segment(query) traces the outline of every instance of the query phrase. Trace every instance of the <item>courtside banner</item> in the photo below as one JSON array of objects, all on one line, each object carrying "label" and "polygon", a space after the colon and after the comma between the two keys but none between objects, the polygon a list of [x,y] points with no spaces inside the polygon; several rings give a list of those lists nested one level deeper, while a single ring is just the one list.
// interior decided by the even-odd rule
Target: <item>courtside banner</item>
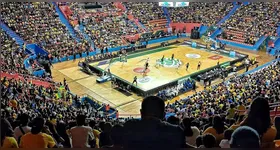
[{"label": "courtside banner", "polygon": [[199,44],[197,45],[203,48],[206,48],[206,46],[201,44]]}]

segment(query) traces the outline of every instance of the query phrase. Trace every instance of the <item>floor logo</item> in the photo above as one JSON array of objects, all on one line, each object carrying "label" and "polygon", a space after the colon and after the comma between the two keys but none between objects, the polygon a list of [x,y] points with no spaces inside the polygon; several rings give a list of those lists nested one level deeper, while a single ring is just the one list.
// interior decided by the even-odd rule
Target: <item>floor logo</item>
[{"label": "floor logo", "polygon": [[185,56],[188,58],[195,58],[196,59],[202,57],[198,54],[186,54]]},{"label": "floor logo", "polygon": [[219,55],[214,55],[207,58],[214,60],[218,60],[224,57],[221,56]]},{"label": "floor logo", "polygon": [[164,58],[164,59],[162,62],[161,59],[157,60],[157,65],[160,65],[166,67],[179,67],[177,66],[181,65],[181,61],[178,59],[173,59],[173,60],[170,58]]},{"label": "floor logo", "polygon": [[[139,67],[132,70],[135,72],[138,73],[143,73],[144,69],[144,68]],[[150,72],[149,68],[148,70],[147,68],[146,73]]]},{"label": "floor logo", "polygon": [[152,79],[151,77],[147,76],[144,77],[139,79],[137,79],[138,84],[139,83],[142,84],[150,82]]}]

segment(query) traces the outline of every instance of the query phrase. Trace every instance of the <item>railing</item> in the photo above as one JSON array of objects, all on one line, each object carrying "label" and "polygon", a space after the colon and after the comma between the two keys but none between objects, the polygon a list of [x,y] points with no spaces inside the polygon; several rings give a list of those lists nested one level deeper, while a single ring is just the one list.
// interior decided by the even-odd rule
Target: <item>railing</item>
[{"label": "railing", "polygon": [[33,76],[21,74],[16,73],[14,74],[9,73],[5,72],[0,72],[0,74],[2,77],[13,78],[11,79],[21,80],[27,82],[31,82],[36,85],[41,86],[41,85],[46,87],[50,87],[55,85],[56,84],[52,81],[48,81],[38,78],[33,77]]},{"label": "railing", "polygon": [[280,102],[275,102],[277,103],[270,103],[270,108],[274,108],[274,109],[270,111],[270,115],[271,117],[280,116],[280,109],[279,111],[280,107]]}]

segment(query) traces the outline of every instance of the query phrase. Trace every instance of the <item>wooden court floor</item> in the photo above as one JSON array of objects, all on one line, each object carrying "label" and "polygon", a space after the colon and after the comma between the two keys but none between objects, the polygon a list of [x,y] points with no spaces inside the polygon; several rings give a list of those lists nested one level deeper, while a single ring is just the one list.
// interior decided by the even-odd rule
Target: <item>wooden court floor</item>
[{"label": "wooden court floor", "polygon": [[[53,65],[52,71],[54,79],[54,81],[59,82],[63,82],[64,77],[66,79],[72,92],[80,96],[88,95],[91,96],[97,100],[111,105],[111,106],[116,108],[120,111],[120,116],[139,116],[141,104],[143,98],[138,96],[134,94],[130,96],[126,96],[116,90],[111,88],[111,83],[109,82],[101,84],[97,84],[96,80],[98,77],[94,75],[90,76],[81,71],[78,66],[78,62],[84,60],[83,57],[82,59],[78,59],[74,61],[70,61],[58,63]],[[274,58],[261,51],[250,51],[242,50],[238,49],[239,52],[247,54],[251,57],[256,57],[260,65],[272,60]],[[177,97],[169,102],[174,102],[174,101],[187,96],[193,94],[193,92],[188,92]],[[182,67],[182,70],[179,69],[179,73],[186,74],[189,74],[185,71],[185,67]],[[174,53],[176,58],[182,57],[183,61],[188,58]],[[203,61],[202,64],[201,69],[203,69],[204,65],[208,63],[207,61]],[[198,90],[203,90],[203,86],[198,85]],[[173,74],[178,74],[173,72],[174,68],[169,68]],[[196,71],[196,65],[189,68],[194,67],[193,70]],[[172,53],[169,55],[164,56],[166,57],[171,57]],[[222,81],[218,80],[213,83],[218,83]],[[245,70],[242,70],[238,73],[243,73]],[[145,65],[142,63],[138,65],[141,66]],[[216,60],[213,65],[217,63]],[[152,47],[157,44],[153,44]],[[253,70],[253,67],[249,68]],[[159,69],[165,69],[164,67]],[[132,81],[132,78],[128,80]]]},{"label": "wooden court floor", "polygon": [[[130,58],[125,63],[118,61],[114,63],[110,66],[111,73],[131,83],[133,82],[133,79],[136,75],[138,79],[138,84],[137,86],[146,91],[160,86],[171,82],[180,78],[203,70],[217,65],[218,60],[221,64],[233,60],[233,58],[216,54],[214,53],[199,49],[195,49],[185,45],[181,45],[179,46],[170,46],[169,50],[164,50],[157,52],[155,48],[155,52],[146,54],[143,51],[143,55],[137,54],[138,57]],[[179,68],[175,66],[173,67],[162,67],[164,66],[158,67],[156,65],[156,61],[164,56],[167,58],[171,58],[172,54],[174,54],[174,58],[181,60],[182,64]],[[145,63],[147,58],[149,58],[149,72],[144,77],[142,72],[135,72],[134,69],[144,68]],[[110,65],[106,64],[97,67],[104,69]],[[201,68],[198,70],[197,68],[199,60],[202,63]],[[186,64],[189,63],[189,67],[186,71]],[[220,58],[219,60],[216,59],[211,59],[211,57]],[[146,78],[145,82],[141,82],[143,78]],[[94,62],[93,66],[97,64]],[[152,49],[148,52],[153,51]]]}]

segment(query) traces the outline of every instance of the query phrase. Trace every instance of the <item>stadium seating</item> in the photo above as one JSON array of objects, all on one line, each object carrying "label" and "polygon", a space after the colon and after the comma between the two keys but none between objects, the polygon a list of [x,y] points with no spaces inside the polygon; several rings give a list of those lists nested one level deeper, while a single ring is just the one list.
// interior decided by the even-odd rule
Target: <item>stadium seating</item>
[{"label": "stadium seating", "polygon": [[[227,148],[237,146],[234,148],[255,148],[259,147],[270,148],[280,147],[280,118],[274,116],[280,116],[280,59],[274,60],[247,73],[233,77],[229,80],[206,88],[202,91],[196,91],[195,80],[186,80],[181,83],[158,92],[156,97],[149,97],[143,100],[141,108],[141,119],[127,118],[121,118],[117,109],[113,108],[108,104],[96,101],[91,96],[80,97],[72,93],[66,79],[62,82],[54,82],[51,75],[47,73],[40,77],[34,76],[33,72],[44,67],[39,63],[45,60],[78,54],[84,52],[93,51],[97,48],[113,48],[129,44],[124,37],[128,35],[142,34],[138,40],[156,39],[165,34],[168,21],[161,7],[156,2],[123,2],[125,9],[121,9],[114,3],[101,2],[102,9],[90,10],[80,7],[80,3],[62,2],[57,4],[68,6],[73,13],[65,16],[74,28],[76,33],[82,40],[78,42],[74,39],[59,18],[53,4],[46,2],[1,2],[1,21],[18,34],[24,42],[11,38],[10,33],[0,29],[1,43],[1,113],[1,148],[52,148],[56,147],[73,148],[151,148],[155,149],[172,148]],[[267,3],[263,2],[256,3],[243,3],[236,13],[222,24],[223,33],[219,39],[252,45],[263,35],[276,36],[276,26],[280,21],[280,2]],[[202,3],[194,2],[188,7],[168,8],[168,12],[173,23],[201,23],[208,26],[216,25],[233,7],[233,3]],[[26,46],[31,43],[36,44],[50,53],[49,57],[37,55],[32,59],[33,53],[26,50]],[[93,56],[93,62],[118,57],[117,51]],[[255,135],[241,133],[238,138],[230,138],[235,136],[240,128],[248,132],[247,126]],[[191,96],[178,96],[190,90],[195,90]],[[82,32],[88,35],[90,39],[83,39]],[[168,103],[174,97],[179,98],[173,103]],[[85,31],[80,31],[79,25],[85,26]],[[93,41],[95,48],[89,48],[93,46],[89,40]],[[163,100],[167,100],[167,105],[163,105]],[[31,67],[25,67],[26,62]],[[148,101],[152,105],[147,105]],[[253,139],[257,139],[254,144]]]},{"label": "stadium seating", "polygon": [[134,2],[124,2],[123,4],[125,5],[127,9],[134,17],[134,18],[138,19],[141,23],[145,25],[145,27],[152,31],[164,28],[166,28],[166,26],[167,20],[161,7],[155,2],[136,3]]},{"label": "stadium seating", "polygon": [[126,15],[113,5],[113,3],[105,3],[100,3],[103,8],[103,9],[99,11],[85,10],[77,5],[75,5],[72,7],[74,14],[80,18],[80,22],[85,26],[85,31],[93,41],[95,46],[98,48],[105,48],[103,47],[111,48],[126,45],[127,42],[122,38],[122,36],[129,35],[134,35],[138,33],[138,30],[134,27],[135,26],[127,21],[129,20]]},{"label": "stadium seating", "polygon": [[32,43],[36,43],[49,52],[55,56],[67,56],[75,54],[72,49],[76,46],[76,44],[72,37],[69,34],[65,26],[61,23],[57,14],[55,11],[54,6],[50,3],[44,2],[46,3],[13,3],[7,2],[9,3],[1,3],[1,8],[3,8],[1,15],[4,22],[6,24],[13,30],[29,44]]},{"label": "stadium seating", "polygon": [[226,16],[233,7],[233,3],[227,3],[221,2],[211,3],[193,2],[195,3],[189,3],[191,4],[187,7],[168,8],[169,13],[173,23],[179,22],[190,23],[202,23],[205,25],[209,26],[217,24],[224,16]]},{"label": "stadium seating", "polygon": [[16,44],[15,40],[11,39],[2,29],[0,29],[1,39],[2,50],[4,50],[1,53],[1,60],[2,60],[1,64],[3,64],[2,72],[3,71],[12,73],[16,73],[29,74],[27,70],[24,67],[24,59],[28,57],[24,52],[24,51],[20,46]]},{"label": "stadium seating", "polygon": [[277,2],[270,3],[260,2],[253,2],[255,3],[250,3],[247,5],[242,5],[240,9],[221,25],[225,30],[226,35],[228,35],[223,38],[231,40],[241,43],[244,43],[254,45],[257,40],[263,35],[275,36],[277,35],[276,30],[277,24],[280,20],[277,16],[277,15],[280,11],[279,3]]}]

